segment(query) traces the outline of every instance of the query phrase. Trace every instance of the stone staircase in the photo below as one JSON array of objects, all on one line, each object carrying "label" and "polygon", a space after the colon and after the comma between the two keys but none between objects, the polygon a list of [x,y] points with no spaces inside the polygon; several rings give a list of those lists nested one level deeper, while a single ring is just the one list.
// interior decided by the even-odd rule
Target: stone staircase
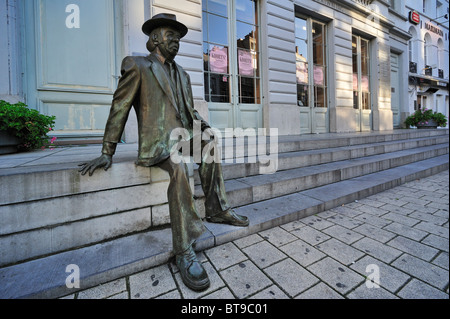
[{"label": "stone staircase", "polygon": [[[86,160],[87,154],[79,155],[79,149],[68,150],[43,159],[37,165],[0,169],[0,298],[58,297],[75,292],[66,288],[67,265],[76,265],[80,268],[81,290],[167,262],[171,257],[172,240],[170,231],[166,191],[168,183],[168,175],[156,167],[149,169],[134,166],[136,150],[129,146],[119,147],[112,169],[107,172],[98,172],[92,177],[80,177],[73,163]],[[245,154],[251,154],[256,144],[246,141],[242,159],[234,157],[238,141],[224,141],[223,159],[234,159],[232,163],[222,164],[229,201],[238,213],[249,216],[251,224],[246,228],[206,223],[208,231],[198,240],[196,250],[201,250],[360,199],[409,181],[435,174],[448,168],[449,135],[447,129],[432,130],[399,130],[383,132],[290,136],[278,137],[278,170],[272,174],[260,174],[263,164],[249,160]],[[203,195],[195,165],[191,172],[198,210],[203,215]]]}]

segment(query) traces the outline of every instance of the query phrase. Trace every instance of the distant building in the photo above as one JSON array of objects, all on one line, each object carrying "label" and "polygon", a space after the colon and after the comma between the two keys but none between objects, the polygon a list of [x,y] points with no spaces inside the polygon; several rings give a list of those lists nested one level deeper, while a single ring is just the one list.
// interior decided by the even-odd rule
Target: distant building
[{"label": "distant building", "polygon": [[[216,128],[278,128],[281,135],[339,132],[382,131],[401,127],[404,119],[418,107],[432,108],[448,115],[449,51],[448,0],[376,1],[360,0],[139,0],[0,0],[0,99],[21,100],[44,113],[57,116],[56,135],[61,138],[99,140],[102,136],[112,98],[120,76],[120,63],[126,55],[146,55],[146,37],[141,31],[142,23],[161,11],[175,13],[180,20],[191,30],[183,40],[177,60],[191,75],[196,109]],[[123,138],[129,143],[137,140],[135,117],[132,113]]]}]

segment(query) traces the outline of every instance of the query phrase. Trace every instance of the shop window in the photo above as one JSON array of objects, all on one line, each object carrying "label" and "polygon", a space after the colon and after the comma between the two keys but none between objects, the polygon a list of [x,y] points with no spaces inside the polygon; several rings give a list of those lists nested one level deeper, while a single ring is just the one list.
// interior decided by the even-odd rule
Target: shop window
[{"label": "shop window", "polygon": [[353,76],[353,105],[354,109],[371,110],[370,95],[370,45],[369,40],[354,35],[352,38],[352,54]]},{"label": "shop window", "polygon": [[326,43],[326,26],[320,22],[309,19],[305,19],[297,17],[295,21],[296,47],[296,65],[297,87],[297,97],[298,105],[305,107],[311,106],[323,108],[328,108],[327,89],[327,61],[326,54],[327,50]]}]

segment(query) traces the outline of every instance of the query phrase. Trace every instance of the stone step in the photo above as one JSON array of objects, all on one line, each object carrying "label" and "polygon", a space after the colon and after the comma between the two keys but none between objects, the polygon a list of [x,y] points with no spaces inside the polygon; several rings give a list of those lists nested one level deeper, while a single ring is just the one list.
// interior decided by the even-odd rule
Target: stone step
[{"label": "stone step", "polygon": [[[74,293],[78,289],[68,289],[65,284],[70,273],[66,266],[75,265],[80,269],[80,289],[85,289],[168,262],[171,257],[172,238],[170,229],[145,231],[94,245],[68,251],[7,267],[0,268],[0,298],[55,298]],[[208,231],[198,240],[197,249],[201,250],[225,243],[273,227],[378,193],[412,180],[429,176],[448,169],[448,155],[443,155],[341,181],[251,204],[236,208],[238,213],[249,217],[251,222],[249,227],[241,228],[224,225],[206,223]]]},{"label": "stone step", "polygon": [[[430,158],[443,155],[449,153],[449,146],[447,142],[446,144],[441,144],[409,149],[394,152],[362,157],[358,158],[296,168],[280,171],[270,175],[257,175],[225,181],[225,186],[227,190],[227,195],[230,203],[233,207],[245,205],[268,199],[330,184],[360,176],[408,164]],[[197,206],[200,213],[204,215],[203,201],[204,195],[200,185],[196,185],[195,190],[195,195],[197,199]]]}]

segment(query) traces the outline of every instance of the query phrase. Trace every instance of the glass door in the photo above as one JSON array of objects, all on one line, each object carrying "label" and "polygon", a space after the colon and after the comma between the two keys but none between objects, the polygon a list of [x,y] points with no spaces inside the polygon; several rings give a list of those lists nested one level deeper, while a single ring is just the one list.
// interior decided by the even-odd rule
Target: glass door
[{"label": "glass door", "polygon": [[296,63],[297,85],[297,101],[300,111],[300,116],[301,134],[312,133],[323,133],[328,132],[328,103],[327,80],[327,47],[326,25],[310,19],[297,17],[295,22],[296,36]]},{"label": "glass door", "polygon": [[262,126],[261,88],[260,71],[259,19],[257,1],[253,0],[203,0],[203,40],[205,99],[208,103],[210,122],[211,126],[223,130],[227,128],[258,128]]},{"label": "glass door", "polygon": [[356,127],[356,131],[370,131],[372,126],[371,98],[370,85],[370,62],[369,41],[358,36],[352,35],[353,75],[353,106],[355,111]]}]

